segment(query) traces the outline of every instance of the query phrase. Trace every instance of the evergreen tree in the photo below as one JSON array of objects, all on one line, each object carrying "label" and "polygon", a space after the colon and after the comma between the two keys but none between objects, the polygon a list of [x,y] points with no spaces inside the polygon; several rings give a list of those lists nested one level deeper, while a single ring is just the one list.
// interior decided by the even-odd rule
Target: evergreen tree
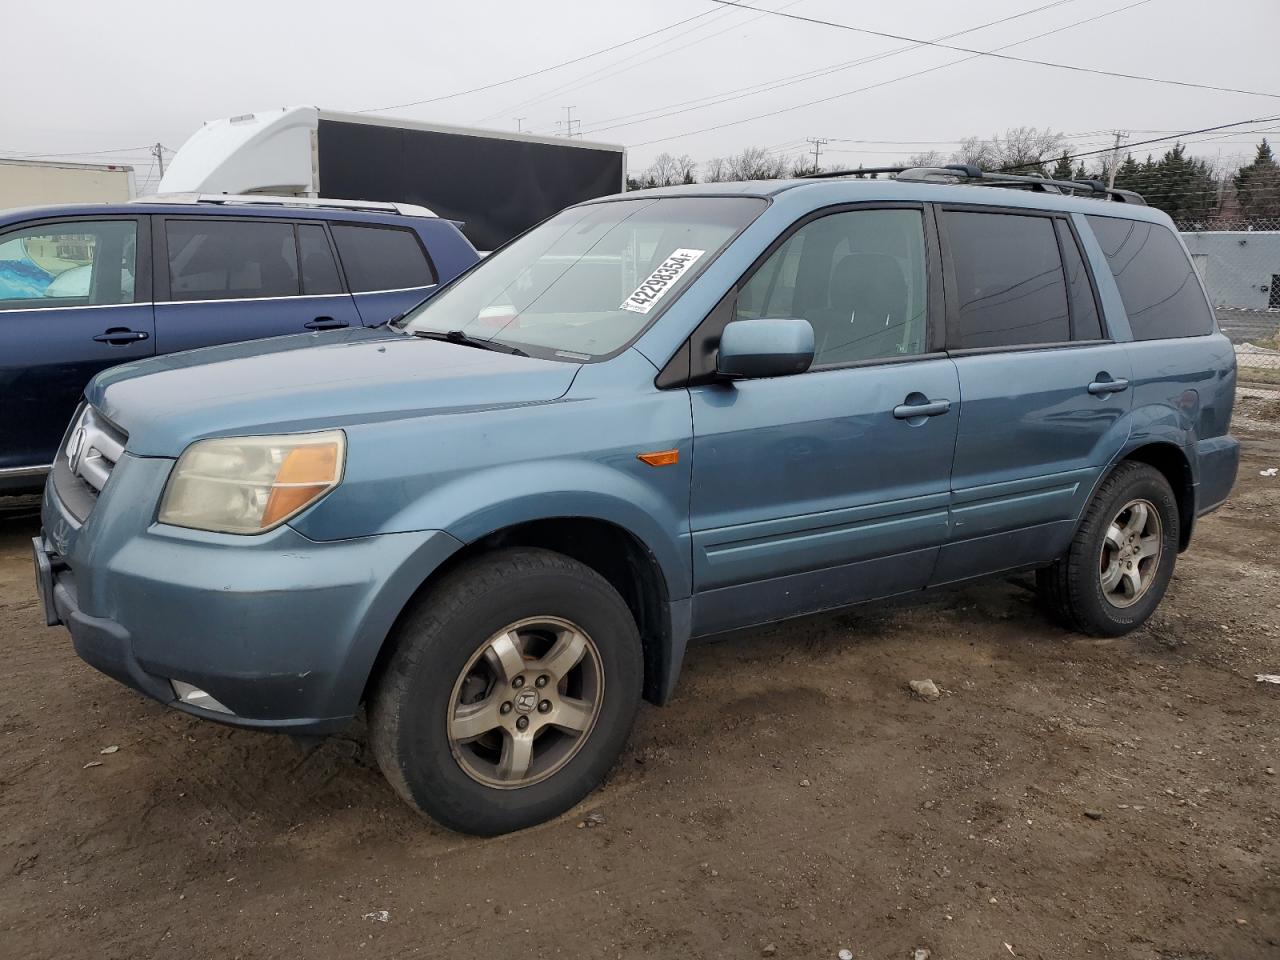
[{"label": "evergreen tree", "polygon": [[1280,218],[1280,166],[1275,161],[1272,150],[1267,140],[1263,138],[1252,163],[1240,169],[1232,180],[1243,216],[1250,218]]},{"label": "evergreen tree", "polygon": [[1129,154],[1118,169],[1115,183],[1118,188],[1133,190],[1141,194],[1150,205],[1166,212],[1175,220],[1203,220],[1217,210],[1218,183],[1205,161],[1187,156],[1185,146],[1177,144],[1158,160],[1149,155],[1140,165]]},{"label": "evergreen tree", "polygon": [[1063,155],[1060,157],[1050,173],[1051,179],[1064,180],[1070,180],[1075,178],[1071,161],[1068,153],[1064,151]]}]

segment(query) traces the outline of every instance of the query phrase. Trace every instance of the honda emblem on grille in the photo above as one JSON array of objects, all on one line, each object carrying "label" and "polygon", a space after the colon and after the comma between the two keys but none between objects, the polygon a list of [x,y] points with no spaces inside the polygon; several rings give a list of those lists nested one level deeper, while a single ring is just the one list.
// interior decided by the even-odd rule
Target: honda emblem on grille
[{"label": "honda emblem on grille", "polygon": [[68,456],[69,466],[72,473],[78,473],[80,460],[84,452],[87,431],[84,426],[80,426],[75,431],[68,446]]}]

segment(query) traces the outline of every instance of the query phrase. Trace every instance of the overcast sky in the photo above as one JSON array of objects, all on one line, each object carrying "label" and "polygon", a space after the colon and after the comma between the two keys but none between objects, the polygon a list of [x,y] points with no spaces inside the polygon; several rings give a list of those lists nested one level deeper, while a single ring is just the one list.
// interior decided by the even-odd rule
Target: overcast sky
[{"label": "overcast sky", "polygon": [[[827,137],[823,165],[883,164],[929,148],[949,152],[960,138],[1021,125],[1052,126],[1083,151],[1105,145],[1113,127],[1131,131],[1133,141],[1250,118],[1280,116],[1280,0],[988,0],[980,5],[943,0],[861,3],[850,0],[742,0],[749,5],[915,38],[936,39],[970,30],[943,42],[983,51],[1004,47],[1008,55],[1271,94],[1226,93],[1113,78],[981,57],[947,67],[968,55],[696,0],[682,2],[554,0],[484,2],[231,0],[212,2],[64,0],[4,4],[6,85],[0,107],[0,156],[65,154],[64,159],[134,163],[142,180],[154,172],[142,145],[158,141],[177,149],[203,120],[291,104],[355,110],[434,99],[388,111],[390,115],[512,130],[561,134],[568,105],[585,138],[628,145],[630,169],[638,172],[663,150],[703,160],[756,144],[790,154],[810,149],[806,137]],[[1193,150],[1211,159],[1252,153],[1260,132],[1194,139]],[[473,93],[456,94],[620,45],[624,46],[561,68]],[[633,43],[625,42],[684,20],[689,22]],[[1280,120],[1240,129],[1280,131]]]}]

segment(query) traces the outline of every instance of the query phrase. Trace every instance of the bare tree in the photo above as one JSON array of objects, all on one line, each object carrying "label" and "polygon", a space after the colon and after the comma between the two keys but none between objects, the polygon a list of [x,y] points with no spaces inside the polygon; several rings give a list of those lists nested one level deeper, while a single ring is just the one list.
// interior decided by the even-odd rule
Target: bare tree
[{"label": "bare tree", "polygon": [[906,159],[905,165],[911,167],[938,167],[948,162],[944,155],[938,150],[931,151],[913,154]]},{"label": "bare tree", "polygon": [[722,157],[714,157],[704,163],[704,182],[723,182],[733,179],[729,159]]},{"label": "bare tree", "polygon": [[764,147],[748,147],[727,162],[733,180],[753,180],[776,179],[785,176],[791,162],[784,156],[771,155]]},{"label": "bare tree", "polygon": [[669,185],[695,182],[697,165],[690,156],[686,154],[677,157],[665,152],[657,157],[643,175],[643,183],[652,186],[669,186]]},{"label": "bare tree", "polygon": [[989,138],[969,137],[961,141],[959,148],[952,156],[952,162],[971,164],[986,170],[1008,170],[1022,173],[1045,172],[1046,164],[1066,152],[1068,145],[1062,134],[1051,129],[1022,126],[1008,129],[1003,136],[996,134]]}]

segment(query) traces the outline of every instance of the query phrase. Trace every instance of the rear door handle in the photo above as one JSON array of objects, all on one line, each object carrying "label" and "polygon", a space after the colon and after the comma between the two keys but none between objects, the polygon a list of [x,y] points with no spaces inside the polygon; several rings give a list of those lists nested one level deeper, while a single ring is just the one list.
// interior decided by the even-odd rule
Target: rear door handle
[{"label": "rear door handle", "polygon": [[1127,379],[1110,379],[1106,380],[1096,380],[1090,383],[1087,388],[1089,393],[1096,396],[1103,396],[1108,394],[1121,392],[1129,388],[1129,382]]},{"label": "rear door handle", "polygon": [[315,330],[324,330],[344,328],[348,326],[347,322],[334,320],[334,318],[327,316],[319,316],[303,325],[308,329]]},{"label": "rear door handle", "polygon": [[945,399],[920,403],[906,403],[896,406],[893,410],[893,416],[898,419],[912,419],[922,417],[932,417],[948,413],[951,407],[951,402]]},{"label": "rear door handle", "polygon": [[149,333],[142,331],[135,331],[124,328],[112,328],[99,335],[93,337],[93,341],[115,345],[124,345],[149,339]]}]

